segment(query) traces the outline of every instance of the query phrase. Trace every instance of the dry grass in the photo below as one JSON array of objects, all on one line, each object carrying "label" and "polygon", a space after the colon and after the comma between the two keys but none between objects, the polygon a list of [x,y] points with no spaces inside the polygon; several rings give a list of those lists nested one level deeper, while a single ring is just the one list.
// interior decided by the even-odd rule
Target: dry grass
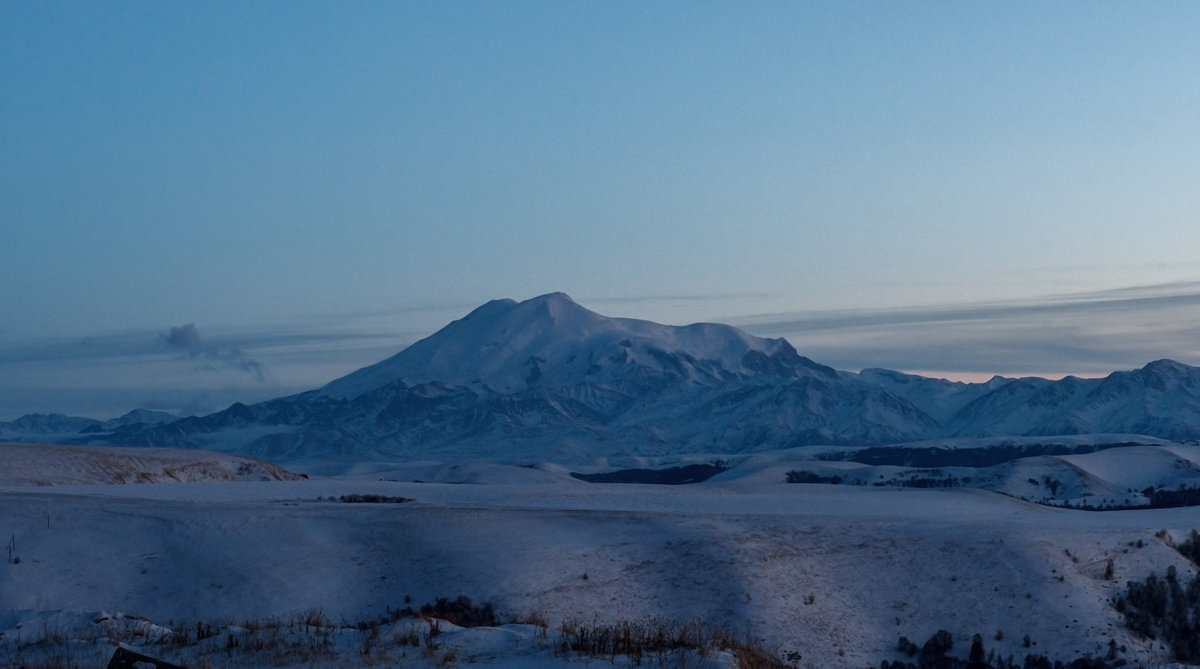
[{"label": "dry grass", "polygon": [[[467,627],[501,624],[489,604],[476,605],[464,596],[454,600],[440,599],[417,610],[406,607],[374,619],[334,622],[319,608],[284,617],[220,622],[198,622],[160,626],[141,618],[129,616],[104,617],[81,629],[69,630],[47,625],[15,643],[11,639],[0,640],[0,669],[61,667],[67,669],[96,666],[99,657],[118,645],[127,645],[147,655],[194,668],[221,669],[250,666],[398,666],[406,653],[417,653],[434,666],[453,666],[461,662],[460,650],[444,642],[445,624]],[[696,619],[683,623],[662,619],[608,623],[569,621],[552,630],[546,614],[537,612],[508,622],[540,626],[538,648],[529,650],[565,657],[598,658],[612,663],[623,657],[635,665],[693,667],[718,650],[731,653],[741,669],[785,669],[792,666],[770,654],[752,639],[743,639]]]}]

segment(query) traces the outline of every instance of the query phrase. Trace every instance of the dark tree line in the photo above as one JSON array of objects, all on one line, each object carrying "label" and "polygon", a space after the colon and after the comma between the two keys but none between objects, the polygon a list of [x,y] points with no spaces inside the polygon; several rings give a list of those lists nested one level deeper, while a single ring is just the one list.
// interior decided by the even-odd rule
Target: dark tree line
[{"label": "dark tree line", "polygon": [[1195,506],[1200,505],[1200,486],[1192,487],[1181,486],[1178,490],[1154,490],[1148,495],[1149,499],[1148,508],[1171,508]]},{"label": "dark tree line", "polygon": [[1107,658],[1083,657],[1067,662],[1050,660],[1043,655],[1033,654],[1026,655],[1022,663],[1018,664],[1012,656],[999,657],[992,651],[987,651],[984,646],[983,637],[977,633],[973,637],[965,660],[949,654],[953,647],[953,636],[945,630],[939,630],[920,647],[903,636],[899,640],[897,649],[913,661],[882,661],[879,669],[1112,669],[1125,665],[1125,660],[1116,659],[1116,648],[1114,644]]},{"label": "dark tree line", "polygon": [[1065,444],[1002,444],[978,448],[947,449],[931,447],[870,447],[847,452],[826,453],[821,459],[851,461],[869,465],[889,465],[909,467],[987,467],[1022,458],[1047,455],[1062,455],[1090,453],[1111,448],[1142,445],[1131,442],[1123,443],[1069,445]]},{"label": "dark tree line", "polygon": [[1106,503],[1098,505],[1091,505],[1085,501],[1079,504],[1072,505],[1068,502],[1063,503],[1063,508],[1091,511],[1107,511],[1118,510],[1175,508],[1196,506],[1200,506],[1200,486],[1192,487],[1181,484],[1177,490],[1156,489],[1150,486],[1140,492],[1148,499],[1147,504],[1137,505]]},{"label": "dark tree line", "polygon": [[[870,483],[876,487],[899,487],[928,489],[933,488],[954,488],[969,484],[972,479],[968,477],[961,479],[954,476],[941,476],[942,472],[939,468],[934,470],[923,470],[934,475],[928,476],[914,476],[910,478],[894,478]],[[839,475],[824,476],[808,470],[791,470],[786,473],[786,483],[815,484],[831,484],[836,485],[844,483],[863,486],[867,484],[853,479],[844,479]]]},{"label": "dark tree line", "polygon": [[677,485],[702,482],[728,469],[721,461],[708,464],[694,464],[658,469],[626,469],[609,472],[589,474],[585,473],[571,472],[569,476],[591,483],[623,483]]},{"label": "dark tree line", "polygon": [[810,471],[802,470],[792,470],[786,473],[786,482],[791,483],[814,484],[840,484],[844,481],[841,476],[837,475],[827,476],[822,476]]}]

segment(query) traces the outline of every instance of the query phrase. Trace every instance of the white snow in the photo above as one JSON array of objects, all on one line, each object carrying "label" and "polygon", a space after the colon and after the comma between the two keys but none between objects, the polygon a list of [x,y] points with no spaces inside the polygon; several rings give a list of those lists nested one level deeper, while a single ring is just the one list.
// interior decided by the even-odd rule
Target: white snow
[{"label": "white snow", "polygon": [[740,358],[748,349],[771,354],[787,344],[779,339],[760,339],[728,325],[702,323],[679,328],[643,320],[605,317],[581,307],[563,293],[553,293],[519,303],[509,300],[493,300],[389,359],[329,383],[320,391],[345,400],[401,379],[409,384],[428,382],[509,392],[527,387],[535,363],[546,375],[540,382],[551,386],[577,382],[590,369],[596,369],[597,379],[604,379],[603,370],[616,362],[614,356],[652,366],[656,365],[652,351],[667,352],[685,350],[700,360],[718,361],[724,369],[734,373],[742,368]]},{"label": "white snow", "polygon": [[[565,621],[702,620],[759,638],[772,651],[800,654],[800,667],[864,667],[892,657],[898,635],[921,642],[940,627],[954,632],[960,650],[977,631],[1002,655],[1036,652],[1065,659],[1106,650],[1110,637],[1127,646],[1131,660],[1158,661],[1157,646],[1130,636],[1108,601],[1126,582],[1173,564],[1185,575],[1193,569],[1155,533],[1163,528],[1178,537],[1200,524],[1194,509],[1096,513],[1047,508],[981,490],[919,490],[782,483],[782,471],[796,463],[756,456],[758,465],[735,468],[705,483],[680,487],[582,483],[554,466],[534,468],[464,463],[408,465],[372,475],[446,482],[391,481],[356,478],[3,488],[0,492],[0,538],[11,539],[19,562],[0,564],[0,659],[19,631],[49,625],[92,629],[98,612],[118,612],[166,627],[196,620],[219,625],[293,616],[318,609],[332,621],[368,619],[405,605],[461,595],[492,603],[505,620],[544,615],[553,630]],[[465,630],[446,637],[461,664],[471,655],[493,666],[542,666],[579,661],[559,658],[526,626]],[[352,492],[411,498],[399,504],[345,504],[328,500]],[[338,662],[355,667],[360,637],[334,632],[348,655]],[[134,646],[158,657],[170,649],[133,636]],[[409,647],[414,667],[446,660]],[[1109,582],[1102,575],[1109,558],[1117,576]],[[1038,644],[1031,650],[1020,647],[1026,633]]]}]

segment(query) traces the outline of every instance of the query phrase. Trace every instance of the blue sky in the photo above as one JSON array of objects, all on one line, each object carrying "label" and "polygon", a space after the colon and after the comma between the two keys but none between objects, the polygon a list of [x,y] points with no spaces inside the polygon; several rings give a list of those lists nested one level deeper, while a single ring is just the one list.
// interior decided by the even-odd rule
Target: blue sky
[{"label": "blue sky", "polygon": [[[879,366],[967,378],[994,373],[1097,374],[1167,356],[1200,365],[1196,339],[1200,236],[1200,4],[1179,2],[991,3],[258,2],[0,2],[0,418],[33,410],[105,415],[137,404],[198,411],[314,386],[387,355],[488,299],[564,291],[600,313],[672,322],[723,321],[789,340],[811,358],[846,369]],[[172,347],[169,333],[190,323],[195,347]]]}]

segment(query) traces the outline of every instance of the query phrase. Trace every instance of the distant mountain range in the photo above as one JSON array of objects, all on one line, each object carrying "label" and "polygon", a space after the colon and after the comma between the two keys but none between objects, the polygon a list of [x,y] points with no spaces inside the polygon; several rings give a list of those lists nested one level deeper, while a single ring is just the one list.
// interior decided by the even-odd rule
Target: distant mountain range
[{"label": "distant mountain range", "polygon": [[802,356],[786,340],[758,338],[725,324],[698,324],[679,327],[595,314],[558,292],[521,302],[493,300],[388,359],[314,390],[249,406],[240,403],[208,416],[177,419],[153,412],[136,412],[107,423],[63,416],[28,416],[0,425],[0,440],[201,447],[284,461],[299,459],[486,459],[512,462],[592,459],[620,455],[656,456],[701,453],[741,453],[808,445],[881,445],[949,438],[1099,434],[1141,435],[1172,440],[1200,440],[1200,369],[1165,359],[1100,379],[994,378],[984,383],[951,382],[874,368],[855,373],[834,370]]}]

